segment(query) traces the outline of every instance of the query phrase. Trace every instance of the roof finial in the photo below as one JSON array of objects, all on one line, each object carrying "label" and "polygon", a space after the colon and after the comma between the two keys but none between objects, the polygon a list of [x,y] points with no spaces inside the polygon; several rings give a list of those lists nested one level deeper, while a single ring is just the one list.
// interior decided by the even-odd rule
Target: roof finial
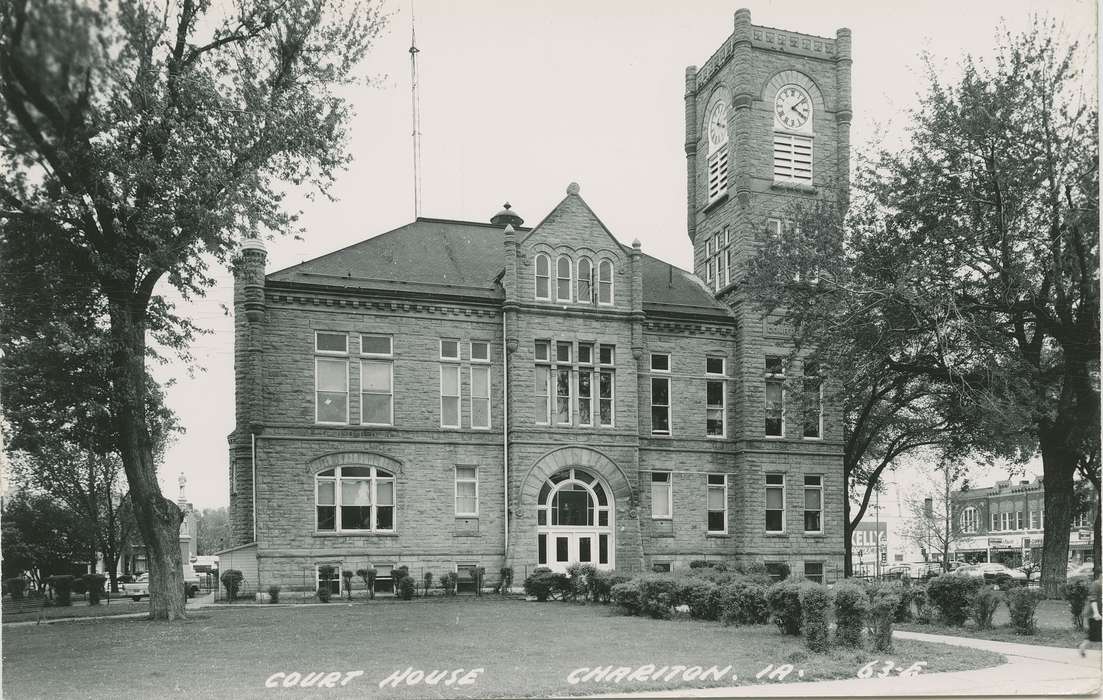
[{"label": "roof finial", "polygon": [[576,182],[571,182],[567,188],[567,195],[579,195],[580,189],[580,185]]}]

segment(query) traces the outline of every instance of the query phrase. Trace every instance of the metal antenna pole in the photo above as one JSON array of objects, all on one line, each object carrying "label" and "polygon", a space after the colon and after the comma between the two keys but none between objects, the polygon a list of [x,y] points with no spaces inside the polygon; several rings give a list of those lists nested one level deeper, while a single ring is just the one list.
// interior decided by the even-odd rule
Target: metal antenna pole
[{"label": "metal antenna pole", "polygon": [[416,46],[416,36],[413,0],[411,0],[410,10],[411,14],[411,45],[409,49],[411,64],[412,130],[415,218],[420,217],[421,205],[421,190],[420,167],[421,154],[420,141],[420,111],[418,89],[417,55],[420,51]]}]

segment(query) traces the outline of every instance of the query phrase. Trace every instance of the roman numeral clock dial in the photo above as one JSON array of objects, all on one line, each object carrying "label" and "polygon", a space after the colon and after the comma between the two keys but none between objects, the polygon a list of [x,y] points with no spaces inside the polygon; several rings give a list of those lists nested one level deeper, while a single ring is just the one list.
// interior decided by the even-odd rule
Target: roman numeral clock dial
[{"label": "roman numeral clock dial", "polygon": [[774,111],[779,123],[790,129],[800,129],[805,127],[811,115],[811,103],[808,94],[802,89],[793,85],[788,85],[779,90],[775,99]]}]

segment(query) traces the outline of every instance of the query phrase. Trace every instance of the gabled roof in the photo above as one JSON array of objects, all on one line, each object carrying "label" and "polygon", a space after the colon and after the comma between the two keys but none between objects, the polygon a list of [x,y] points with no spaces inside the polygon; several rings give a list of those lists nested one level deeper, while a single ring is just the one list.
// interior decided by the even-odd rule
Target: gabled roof
[{"label": "gabled roof", "polygon": [[[266,279],[277,286],[282,283],[314,287],[435,293],[499,299],[503,296],[496,280],[502,271],[503,241],[502,227],[490,224],[420,217],[413,222],[339,250],[269,274]],[[730,317],[727,308],[718,302],[697,278],[689,272],[647,255],[641,255],[644,308],[665,312]],[[533,229],[519,227],[518,232],[524,234]]]}]

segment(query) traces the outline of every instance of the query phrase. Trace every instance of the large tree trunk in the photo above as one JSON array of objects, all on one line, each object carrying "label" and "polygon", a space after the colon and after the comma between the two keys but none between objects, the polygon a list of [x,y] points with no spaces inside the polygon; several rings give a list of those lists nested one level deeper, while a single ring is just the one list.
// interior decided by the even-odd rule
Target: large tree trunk
[{"label": "large tree trunk", "polygon": [[1074,504],[1074,476],[1078,455],[1069,448],[1064,427],[1040,431],[1039,445],[1043,461],[1044,515],[1045,519],[1041,568],[1041,582],[1046,598],[1055,599],[1061,597],[1061,591],[1066,579],[1070,529]]},{"label": "large tree trunk", "polygon": [[120,301],[111,301],[112,368],[113,372],[112,409],[119,437],[120,454],[128,481],[136,524],[147,551],[149,569],[150,619],[173,620],[184,617],[185,598],[179,530],[184,515],[177,505],[162,495],[157,478],[156,468],[146,414],[145,330],[144,321],[127,302],[133,303],[130,294],[123,294]]}]

